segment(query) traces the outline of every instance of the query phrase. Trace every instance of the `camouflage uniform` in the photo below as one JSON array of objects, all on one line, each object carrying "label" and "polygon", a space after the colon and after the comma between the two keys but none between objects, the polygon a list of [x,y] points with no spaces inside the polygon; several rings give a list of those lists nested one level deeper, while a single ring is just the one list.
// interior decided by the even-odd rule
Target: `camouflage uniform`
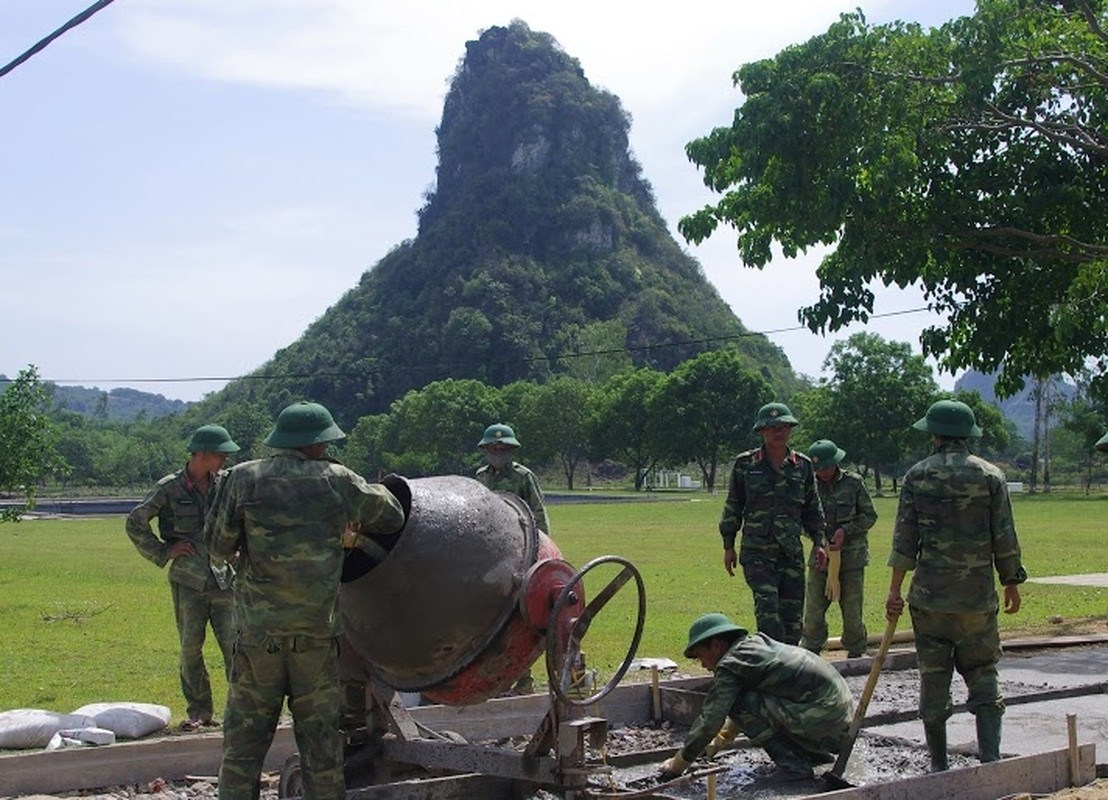
[{"label": "camouflage uniform", "polygon": [[964,439],[945,439],[934,454],[914,465],[905,476],[894,530],[893,549],[887,564],[895,570],[914,571],[907,599],[912,619],[921,677],[920,715],[925,727],[945,724],[952,712],[950,692],[951,673],[956,668],[966,682],[968,693],[967,708],[981,720],[982,713],[998,719],[1004,707],[997,679],[997,663],[1001,654],[997,624],[998,598],[992,569],[1006,585],[1026,580],[1004,475],[998,467],[968,452]]},{"label": "camouflage uniform", "polygon": [[[868,532],[876,522],[877,515],[862,477],[854,472],[838,469],[832,482],[815,481],[825,517],[825,532],[828,540],[840,526],[846,533],[841,551],[839,603],[843,621],[842,644],[852,658],[864,654],[867,638],[867,632],[862,615],[864,592],[864,568],[869,563]],[[831,601],[826,595],[827,571],[817,569],[815,553],[809,557],[804,618],[804,630],[800,645],[816,653],[820,652],[826,643],[828,635],[826,613]]]},{"label": "camouflage uniform", "polygon": [[[203,651],[207,627],[210,623],[223,656],[225,675],[230,673],[234,638],[232,591],[220,587],[212,572],[203,535],[204,523],[220,474],[212,474],[210,489],[205,494],[189,478],[185,468],[161,479],[143,501],[131,511],[126,521],[126,532],[140,554],[159,567],[165,567],[172,544],[182,539],[192,542],[195,553],[175,558],[168,570],[180,647],[180,681],[190,720],[210,721],[213,717],[213,701],[209,673],[204,662]],[[150,521],[157,518],[159,536],[153,533]]]},{"label": "camouflage uniform", "polygon": [[758,630],[782,642],[795,645],[800,639],[804,594],[804,554],[800,537],[802,532],[811,537],[815,546],[823,547],[823,516],[816,488],[813,467],[807,456],[790,449],[778,473],[766,457],[764,447],[741,453],[734,462],[728,494],[719,527],[725,549],[733,548],[740,527],[743,535],[738,559],[753,594]]},{"label": "camouflage uniform", "polygon": [[238,570],[234,586],[237,633],[226,714],[223,758],[219,778],[219,800],[250,800],[258,798],[260,773],[287,695],[300,755],[305,798],[341,800],[345,796],[337,671],[338,591],[343,560],[342,534],[349,520],[365,532],[392,534],[405,523],[402,506],[384,486],[369,484],[348,468],[327,460],[312,460],[299,450],[281,450],[273,457],[239,464],[229,472],[220,487],[207,532],[210,554],[217,565],[239,551]]},{"label": "camouflage uniform", "polygon": [[853,703],[850,691],[840,674],[828,663],[805,649],[781,643],[762,633],[743,635],[734,642],[716,665],[713,681],[699,717],[693,725],[680,755],[689,763],[702,753],[729,717],[753,743],[762,747],[779,767],[797,773],[808,773],[813,765],[832,761],[850,727]]},{"label": "camouflage uniform", "polygon": [[549,536],[551,533],[545,508],[543,495],[533,471],[513,459],[503,470],[494,470],[488,463],[477,470],[475,478],[491,490],[514,494],[523,499],[532,512],[537,527]]}]

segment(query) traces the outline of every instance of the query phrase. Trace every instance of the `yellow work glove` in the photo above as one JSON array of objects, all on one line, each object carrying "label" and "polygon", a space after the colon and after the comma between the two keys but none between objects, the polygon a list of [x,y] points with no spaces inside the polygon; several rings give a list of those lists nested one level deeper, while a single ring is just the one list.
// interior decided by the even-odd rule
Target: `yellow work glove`
[{"label": "yellow work glove", "polygon": [[829,550],[828,555],[827,578],[825,592],[825,597],[833,601],[839,601],[841,594],[841,590],[839,576],[841,564],[841,550]]},{"label": "yellow work glove", "polygon": [[709,758],[713,757],[722,749],[732,743],[740,732],[740,728],[728,717],[721,729],[703,751]]},{"label": "yellow work glove", "polygon": [[680,775],[690,764],[682,756],[679,750],[674,756],[663,762],[660,768],[660,772],[663,777],[675,777]]}]

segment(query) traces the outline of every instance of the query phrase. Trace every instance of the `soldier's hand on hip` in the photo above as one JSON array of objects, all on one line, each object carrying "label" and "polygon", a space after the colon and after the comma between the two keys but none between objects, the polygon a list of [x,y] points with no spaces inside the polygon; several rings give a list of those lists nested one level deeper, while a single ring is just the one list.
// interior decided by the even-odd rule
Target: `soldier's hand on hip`
[{"label": "soldier's hand on hip", "polygon": [[184,556],[190,556],[195,554],[195,548],[191,541],[185,540],[178,540],[171,545],[167,556],[171,559],[175,559]]}]

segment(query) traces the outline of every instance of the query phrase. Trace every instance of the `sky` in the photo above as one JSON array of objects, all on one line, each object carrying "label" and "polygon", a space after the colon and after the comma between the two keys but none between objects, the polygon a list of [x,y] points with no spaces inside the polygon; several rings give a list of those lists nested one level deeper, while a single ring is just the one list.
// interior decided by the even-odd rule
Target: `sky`
[{"label": "sky", "polygon": [[[897,313],[926,305],[917,291],[880,288],[873,320],[825,338],[798,328],[797,309],[817,300],[819,250],[757,270],[741,265],[730,229],[720,229],[702,246],[687,245],[675,229],[680,217],[716,200],[684,153],[684,144],[728,123],[742,98],[730,79],[737,68],[825,31],[839,14],[861,7],[870,23],[906,19],[930,26],[974,12],[972,0],[789,0],[783,3],[695,0],[638,7],[612,2],[304,0],[117,0],[0,78],[0,371],[10,377],[32,364],[44,380],[110,389],[125,386],[192,401],[257,368],[300,335],[392,248],[417,234],[417,212],[435,183],[435,134],[449,82],[468,42],[489,27],[518,19],[553,36],[579,62],[593,85],[616,94],[632,119],[631,146],[674,238],[700,263],[707,278],[748,328],[764,332],[785,351],[796,371],[817,379],[832,343],[862,329],[918,347],[919,330],[939,320],[927,312]],[[0,6],[0,65],[7,63],[91,5],[93,0],[5,0]],[[936,374],[941,387],[951,388],[953,377]]]}]

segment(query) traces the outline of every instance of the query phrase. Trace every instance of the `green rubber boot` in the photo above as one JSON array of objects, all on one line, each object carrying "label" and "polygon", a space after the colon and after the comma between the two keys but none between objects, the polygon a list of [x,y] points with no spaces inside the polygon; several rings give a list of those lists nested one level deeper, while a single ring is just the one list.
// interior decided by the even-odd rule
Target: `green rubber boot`
[{"label": "green rubber boot", "polygon": [[928,723],[924,725],[925,739],[930,755],[932,772],[939,772],[948,770],[947,740],[946,725],[945,721],[936,723]]},{"label": "green rubber boot", "polygon": [[981,708],[977,711],[975,720],[980,762],[984,763],[1000,760],[1001,727],[1003,711],[995,708]]}]

